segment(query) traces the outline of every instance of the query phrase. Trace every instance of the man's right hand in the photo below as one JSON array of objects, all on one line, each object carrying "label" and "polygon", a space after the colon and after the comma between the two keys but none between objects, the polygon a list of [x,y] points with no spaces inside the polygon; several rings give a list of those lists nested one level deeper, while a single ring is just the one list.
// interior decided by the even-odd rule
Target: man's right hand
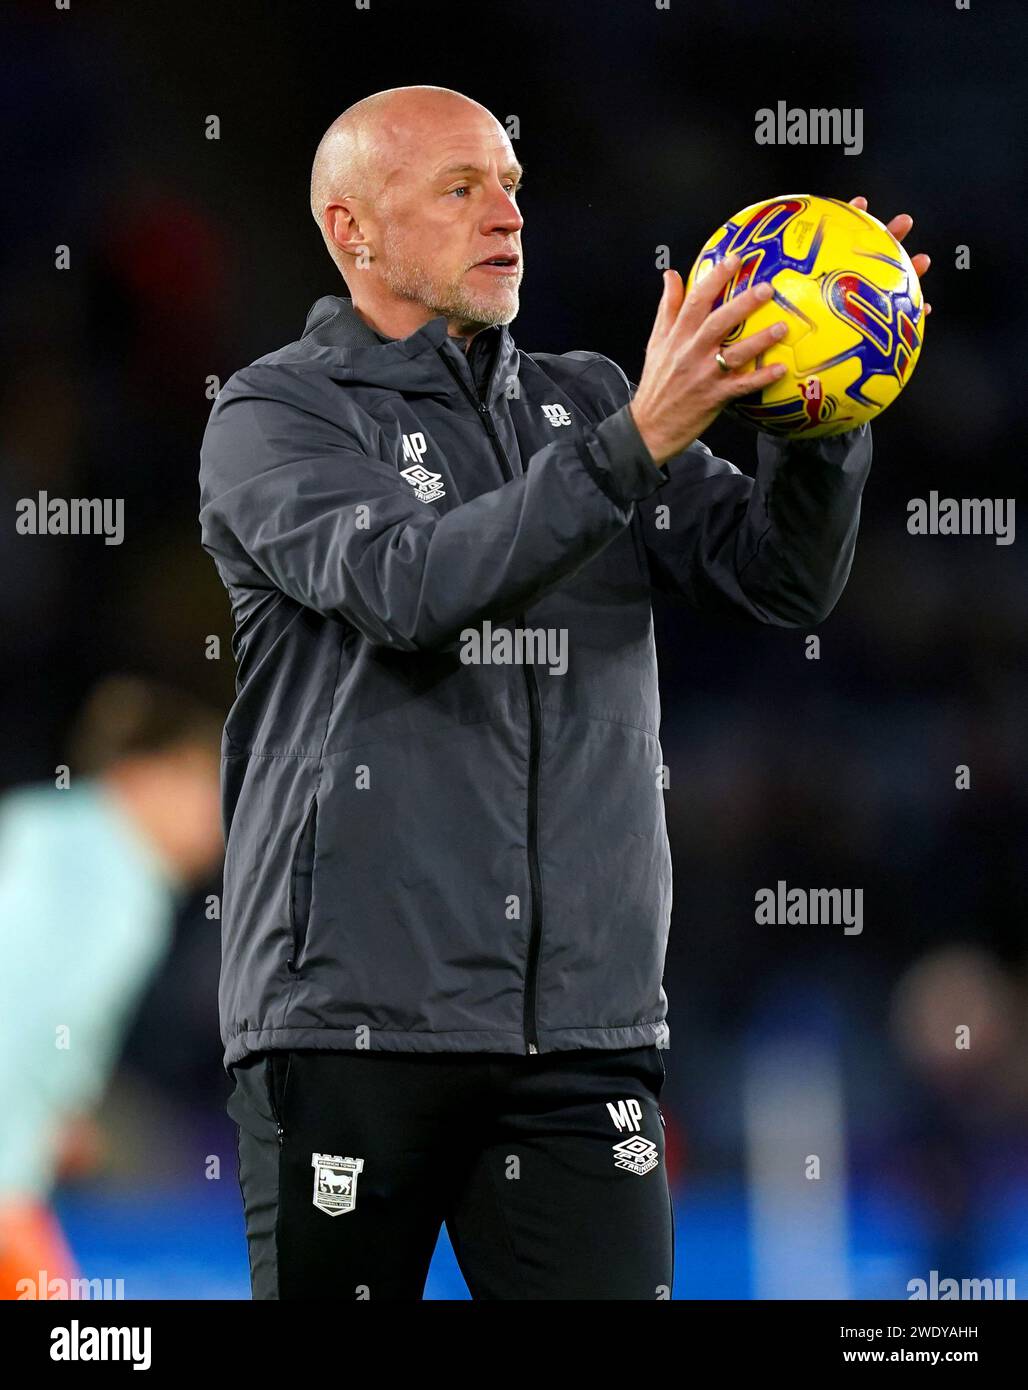
[{"label": "man's right hand", "polygon": [[[687,294],[680,274],[674,270],[665,271],[663,292],[647,347],[644,368],[629,409],[650,455],[659,466],[689,446],[732,400],[762,389],[781,377],[785,369],[780,363],[741,373],[721,370],[715,357],[728,333],[771,297],[771,285],[755,285],[712,312],[713,303],[738,268],[739,256],[728,256]],[[783,321],[739,340],[722,352],[731,369],[741,367],[784,337],[786,325]]]}]

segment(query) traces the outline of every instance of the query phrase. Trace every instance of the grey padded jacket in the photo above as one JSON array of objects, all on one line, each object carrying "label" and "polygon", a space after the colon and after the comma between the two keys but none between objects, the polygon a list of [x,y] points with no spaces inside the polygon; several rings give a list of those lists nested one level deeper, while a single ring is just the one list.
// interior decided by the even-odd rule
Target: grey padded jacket
[{"label": "grey padded jacket", "polygon": [[[517,1053],[669,1044],[663,971],[672,900],[671,860],[664,819],[657,669],[650,598],[655,587],[699,607],[790,628],[818,623],[838,601],[851,565],[872,445],[868,426],[822,441],[789,442],[759,434],[755,480],[696,442],[659,469],[627,410],[634,388],[617,364],[596,352],[519,353],[506,326],[480,332],[466,355],[439,316],[403,340],[382,339],[344,298],[326,296],[313,307],[301,339],[235,373],[217,396],[202,444],[201,535],[232,600],[237,693],[223,736],[224,885],[219,1003],[227,1069],[250,1052],[290,1048]],[[565,642],[566,670],[531,639],[549,635],[551,656]]]}]

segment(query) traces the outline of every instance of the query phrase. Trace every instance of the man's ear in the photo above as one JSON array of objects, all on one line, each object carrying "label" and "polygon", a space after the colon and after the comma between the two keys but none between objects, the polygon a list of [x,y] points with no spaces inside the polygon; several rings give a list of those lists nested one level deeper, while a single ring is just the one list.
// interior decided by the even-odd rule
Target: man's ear
[{"label": "man's ear", "polygon": [[359,258],[366,264],[372,257],[367,235],[361,223],[357,198],[343,198],[327,204],[322,224],[327,237],[343,254]]}]

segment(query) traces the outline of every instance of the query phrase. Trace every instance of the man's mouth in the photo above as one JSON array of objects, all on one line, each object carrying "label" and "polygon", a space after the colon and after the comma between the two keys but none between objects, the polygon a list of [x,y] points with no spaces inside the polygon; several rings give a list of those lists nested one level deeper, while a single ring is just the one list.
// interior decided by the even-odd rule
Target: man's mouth
[{"label": "man's mouth", "polygon": [[472,269],[481,270],[498,275],[517,275],[520,257],[515,253],[501,253],[495,256],[486,259],[476,264]]}]

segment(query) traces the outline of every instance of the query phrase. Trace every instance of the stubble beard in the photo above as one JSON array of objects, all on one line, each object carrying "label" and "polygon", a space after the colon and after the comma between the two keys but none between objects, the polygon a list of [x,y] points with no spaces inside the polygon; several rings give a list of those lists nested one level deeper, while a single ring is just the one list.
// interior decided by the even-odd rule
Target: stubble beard
[{"label": "stubble beard", "polygon": [[449,322],[476,330],[513,321],[519,310],[519,290],[522,274],[520,262],[518,276],[498,284],[493,290],[474,291],[463,278],[446,282],[435,277],[415,258],[400,251],[391,235],[387,235],[383,249],[381,275],[388,289],[397,296],[420,304],[432,314],[445,316]]}]

